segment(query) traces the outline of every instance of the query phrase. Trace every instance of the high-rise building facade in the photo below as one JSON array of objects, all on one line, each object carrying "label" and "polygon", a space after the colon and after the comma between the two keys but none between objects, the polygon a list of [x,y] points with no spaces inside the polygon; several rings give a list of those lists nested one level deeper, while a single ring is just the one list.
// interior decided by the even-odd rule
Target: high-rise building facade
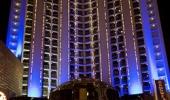
[{"label": "high-rise building facade", "polygon": [[154,81],[162,78],[165,82],[167,91],[170,90],[169,85],[170,87],[169,70],[164,45],[157,4],[157,0],[13,0],[11,7],[10,17],[7,40],[7,47],[19,58],[20,58],[24,66],[23,83],[23,95],[34,96],[32,97],[48,96],[51,90],[62,83],[73,79],[86,78],[91,78],[103,81],[112,85],[119,91],[120,95],[131,94],[149,93],[154,94],[156,90]]}]

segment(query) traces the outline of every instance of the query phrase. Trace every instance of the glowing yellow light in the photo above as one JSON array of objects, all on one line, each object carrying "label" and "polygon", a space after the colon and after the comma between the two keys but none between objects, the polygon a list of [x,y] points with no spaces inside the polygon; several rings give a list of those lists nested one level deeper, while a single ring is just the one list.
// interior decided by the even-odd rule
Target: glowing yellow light
[{"label": "glowing yellow light", "polygon": [[0,100],[7,100],[6,95],[2,92],[0,90]]}]

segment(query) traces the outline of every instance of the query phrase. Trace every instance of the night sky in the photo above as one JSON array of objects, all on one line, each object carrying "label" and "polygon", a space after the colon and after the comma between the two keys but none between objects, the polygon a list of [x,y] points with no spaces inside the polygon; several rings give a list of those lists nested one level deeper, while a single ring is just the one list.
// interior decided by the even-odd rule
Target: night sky
[{"label": "night sky", "polygon": [[[170,0],[158,0],[158,5],[160,13],[161,22],[164,35],[164,39],[167,53],[169,65],[170,65],[170,16],[169,12],[170,14],[169,8],[170,10],[170,5],[167,4],[169,4],[168,1]],[[0,5],[0,40],[3,40],[5,42],[6,35],[7,31],[7,26],[9,13],[10,3],[11,0],[1,0]]]}]

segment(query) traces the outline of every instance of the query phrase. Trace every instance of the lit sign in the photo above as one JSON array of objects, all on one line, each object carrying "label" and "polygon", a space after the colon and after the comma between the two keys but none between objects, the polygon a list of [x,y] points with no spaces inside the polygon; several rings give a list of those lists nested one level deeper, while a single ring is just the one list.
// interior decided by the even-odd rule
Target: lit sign
[{"label": "lit sign", "polygon": [[166,92],[164,80],[155,80],[156,87],[157,91],[157,96],[158,100],[168,100],[166,96]]},{"label": "lit sign", "polygon": [[0,100],[7,100],[7,99],[4,93],[0,91]]}]

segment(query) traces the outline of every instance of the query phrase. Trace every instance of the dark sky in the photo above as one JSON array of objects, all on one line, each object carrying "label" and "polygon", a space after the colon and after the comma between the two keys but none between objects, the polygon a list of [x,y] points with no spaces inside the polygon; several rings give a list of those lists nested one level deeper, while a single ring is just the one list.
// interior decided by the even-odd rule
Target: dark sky
[{"label": "dark sky", "polygon": [[169,64],[170,66],[170,13],[169,9],[170,11],[170,6],[168,1],[170,0],[158,0],[158,5],[161,22],[162,28],[164,35],[163,33],[164,37],[164,40],[166,48],[167,55]]},{"label": "dark sky", "polygon": [[[170,11],[169,12],[170,8],[170,5],[167,4],[169,4],[168,1],[170,0],[156,0],[158,1],[158,5],[160,13],[161,22],[164,35],[164,39],[167,53],[169,64],[170,66],[170,34],[169,36],[170,32],[170,15],[169,17],[170,13],[169,15]],[[10,3],[11,0],[1,0],[0,5],[0,40],[3,40],[5,43],[5,36],[6,38],[5,34],[7,33],[7,26],[9,13]]]}]

